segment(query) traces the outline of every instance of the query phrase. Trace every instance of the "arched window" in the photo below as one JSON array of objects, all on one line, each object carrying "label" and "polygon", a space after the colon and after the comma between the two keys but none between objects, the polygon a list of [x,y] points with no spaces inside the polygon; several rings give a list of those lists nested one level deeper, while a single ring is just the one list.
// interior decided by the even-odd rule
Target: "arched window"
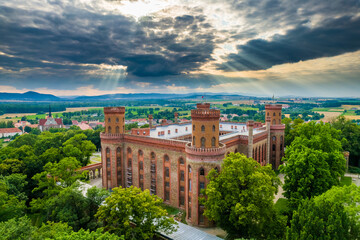
[{"label": "arched window", "polygon": [[216,128],[214,124],[212,127],[213,132],[215,132]]},{"label": "arched window", "polygon": [[164,161],[167,162],[169,161],[169,159],[168,155],[164,155]]},{"label": "arched window", "polygon": [[280,140],[282,144],[283,141],[283,136],[280,136]]},{"label": "arched window", "polygon": [[111,127],[109,125],[108,129],[108,133],[111,134],[112,132],[111,131]]},{"label": "arched window", "polygon": [[205,174],[204,168],[200,168],[200,172],[199,170],[200,176],[204,176]]},{"label": "arched window", "polygon": [[119,118],[116,118],[116,122],[118,123],[119,122]]},{"label": "arched window", "polygon": [[106,153],[109,154],[110,153],[110,149],[108,148],[106,148]]},{"label": "arched window", "polygon": [[279,116],[281,116],[281,112],[279,112]]},{"label": "arched window", "polygon": [[269,116],[269,112],[268,111],[267,116]]},{"label": "arched window", "polygon": [[111,121],[110,116],[108,119],[109,124]]},{"label": "arched window", "polygon": [[193,125],[193,131],[195,131],[195,125]]},{"label": "arched window", "polygon": [[205,144],[206,140],[205,137],[202,137],[201,140],[201,148],[205,148]]},{"label": "arched window", "polygon": [[184,159],[181,157],[179,160],[180,165],[183,165],[184,163]]},{"label": "arched window", "polygon": [[275,112],[274,111],[273,116],[276,116]]},{"label": "arched window", "polygon": [[239,152],[238,151],[237,147],[234,152],[235,153]]},{"label": "arched window", "polygon": [[190,164],[188,167],[188,173],[190,174],[192,171]]},{"label": "arched window", "polygon": [[215,147],[216,140],[214,136],[211,141],[212,147]]},{"label": "arched window", "polygon": [[131,148],[127,148],[128,155],[129,154],[133,153],[132,152]]},{"label": "arched window", "polygon": [[195,146],[195,136],[193,136],[193,146]]},{"label": "arched window", "polygon": [[274,141],[276,141],[276,136],[273,136],[272,139]]},{"label": "arched window", "polygon": [[119,131],[119,126],[117,126],[116,128],[116,132],[118,135]]},{"label": "arched window", "polygon": [[139,156],[143,156],[143,151],[141,150],[138,151]]},{"label": "arched window", "polygon": [[151,152],[151,160],[155,160],[156,155],[155,154],[154,152]]},{"label": "arched window", "polygon": [[201,131],[204,132],[205,132],[205,126],[203,124],[201,127]]},{"label": "arched window", "polygon": [[276,125],[276,121],[277,120],[273,119],[273,125]]}]

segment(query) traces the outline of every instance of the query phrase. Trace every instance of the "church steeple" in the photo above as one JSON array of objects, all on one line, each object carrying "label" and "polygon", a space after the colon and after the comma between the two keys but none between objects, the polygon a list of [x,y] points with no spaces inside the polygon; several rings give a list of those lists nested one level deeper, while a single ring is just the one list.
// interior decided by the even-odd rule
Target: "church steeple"
[{"label": "church steeple", "polygon": [[49,103],[49,118],[51,118],[52,117],[51,112],[51,107]]}]

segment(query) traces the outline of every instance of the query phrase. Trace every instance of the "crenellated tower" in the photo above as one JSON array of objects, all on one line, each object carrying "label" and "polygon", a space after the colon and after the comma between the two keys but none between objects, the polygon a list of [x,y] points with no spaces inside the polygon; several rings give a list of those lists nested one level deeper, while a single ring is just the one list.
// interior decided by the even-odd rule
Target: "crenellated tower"
[{"label": "crenellated tower", "polygon": [[105,133],[110,134],[123,134],[125,131],[125,107],[104,107],[105,123]]},{"label": "crenellated tower", "polygon": [[278,169],[281,159],[284,155],[284,131],[285,127],[286,126],[281,123],[282,113],[282,105],[280,104],[269,104],[265,106],[265,109],[266,121],[270,128],[270,137],[268,145],[270,148],[270,154],[269,163],[271,163],[272,164],[274,169]]},{"label": "crenellated tower", "polygon": [[[125,131],[125,107],[104,107],[105,123],[105,133],[100,135],[101,136],[102,158],[102,181],[103,179],[102,185],[104,188],[109,189],[116,187],[120,185],[123,185],[124,181],[123,171],[124,165],[123,157],[124,149],[123,142],[120,134],[123,134]],[[116,144],[112,143],[116,140]]]},{"label": "crenellated tower", "polygon": [[197,109],[191,111],[192,123],[192,142],[190,142],[185,146],[185,150],[187,159],[187,172],[186,176],[187,180],[186,195],[186,209],[187,221],[189,224],[203,226],[209,226],[213,224],[203,215],[204,211],[204,206],[199,203],[199,198],[203,196],[202,190],[205,189],[208,182],[207,175],[211,169],[216,169],[218,172],[225,154],[225,145],[219,142],[219,128],[220,110],[210,109],[210,103],[197,103]]}]

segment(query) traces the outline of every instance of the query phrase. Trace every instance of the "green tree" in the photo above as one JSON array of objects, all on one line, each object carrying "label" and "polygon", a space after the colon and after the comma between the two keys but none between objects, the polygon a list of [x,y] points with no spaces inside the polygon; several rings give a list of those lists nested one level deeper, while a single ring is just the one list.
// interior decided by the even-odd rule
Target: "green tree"
[{"label": "green tree", "polygon": [[270,165],[262,166],[251,158],[247,158],[245,155],[238,153],[231,153],[224,159],[220,173],[212,169],[209,173],[208,178],[210,181],[205,191],[207,198],[205,202],[205,209],[204,214],[211,220],[213,220],[232,237],[240,237],[249,238],[253,237],[260,238],[273,238],[281,237],[283,230],[273,232],[271,236],[267,235],[269,228],[271,222],[278,222],[273,226],[285,226],[287,219],[279,219],[274,210],[274,195],[277,191],[280,180],[272,169]]},{"label": "green tree", "polygon": [[350,152],[349,160],[349,164],[353,166],[360,166],[360,126],[354,123],[349,120],[346,120],[344,116],[340,116],[336,119],[337,120],[332,122],[332,126],[337,129],[341,131],[340,134],[341,138],[345,138],[347,140],[342,142],[343,149]]},{"label": "green tree", "polygon": [[155,231],[161,231],[169,233],[175,230],[175,222],[172,218],[168,218],[166,210],[161,208],[162,199],[156,196],[150,194],[149,190],[141,191],[141,189],[132,186],[127,188],[118,187],[113,189],[111,196],[105,199],[105,203],[100,207],[96,215],[104,225],[104,229],[119,236],[124,235],[126,239],[148,239],[153,237]]},{"label": "green tree", "polygon": [[80,191],[73,187],[73,188],[68,187],[62,190],[61,190],[59,194],[48,199],[44,205],[44,209],[42,209],[43,214],[47,221],[62,222],[66,222],[76,231],[82,228],[91,229],[95,229],[98,227],[96,223],[96,219],[90,215],[90,208],[88,199],[82,195]]},{"label": "green tree", "polygon": [[9,128],[14,128],[14,125],[12,121],[7,121],[6,127]]},{"label": "green tree", "polygon": [[294,213],[291,222],[291,227],[287,229],[286,239],[290,240],[293,239],[299,240],[306,239],[351,240],[360,239],[360,232],[359,223],[352,219],[346,211],[341,203],[332,201],[327,201],[323,198],[319,199],[315,198],[316,199],[307,199],[302,202]]},{"label": "green tree", "polygon": [[[96,147],[91,141],[87,140],[86,141],[87,137],[85,134],[76,134],[76,135],[67,140],[63,145],[65,149],[70,147],[72,152],[77,151],[76,152],[77,158],[82,165],[83,166],[87,165],[90,161],[90,156],[96,151]],[[76,149],[80,150],[76,151]],[[80,154],[80,155],[77,154],[81,153]]]},{"label": "green tree", "polygon": [[75,158],[71,157],[63,158],[59,163],[55,163],[49,162],[44,167],[44,172],[38,173],[33,177],[38,183],[38,187],[33,190],[38,192],[38,190],[42,191],[46,195],[51,196],[58,193],[59,189],[63,187],[68,187],[75,183],[79,179],[86,178],[86,172],[81,173],[77,171],[81,166],[79,162]]},{"label": "green tree", "polygon": [[2,221],[6,221],[14,217],[18,217],[24,214],[24,210],[26,209],[25,202],[26,201],[20,201],[16,196],[9,194],[8,193],[9,188],[8,187],[4,182],[0,181],[0,222]]},{"label": "green tree", "polygon": [[360,225],[360,214],[359,216],[360,208],[360,187],[355,185],[356,184],[352,184],[349,186],[341,186],[343,187],[335,186],[331,188],[331,189],[319,196],[318,196],[314,199],[316,204],[317,203],[323,201],[328,201],[342,204],[344,207],[344,209],[350,217],[351,218]]},{"label": "green tree", "polygon": [[0,222],[0,239],[3,240],[11,240],[9,239],[18,240],[24,240],[31,239],[32,234],[36,228],[32,226],[30,219],[28,217],[24,216],[25,217],[17,218],[13,218],[5,222]]},{"label": "green tree", "polygon": [[25,132],[30,133],[32,130],[32,128],[28,126],[25,126],[24,129]]},{"label": "green tree", "polygon": [[0,174],[5,175],[9,175],[13,173],[19,173],[23,172],[25,168],[25,164],[21,161],[17,159],[6,159],[0,163]]},{"label": "green tree", "polygon": [[311,122],[302,125],[297,129],[298,135],[287,149],[283,160],[287,163],[280,167],[280,171],[285,174],[284,194],[289,200],[290,207],[296,209],[301,200],[307,198],[319,195],[328,190],[333,186],[339,184],[339,180],[345,171],[345,160],[342,151],[341,143],[339,140],[339,131],[333,128],[328,124]]},{"label": "green tree", "polygon": [[101,229],[91,232],[88,230],[81,229],[77,232],[74,232],[72,228],[66,223],[60,223],[48,222],[44,224],[39,228],[32,226],[31,221],[28,217],[24,217],[11,219],[8,221],[0,223],[0,240],[41,240],[45,239],[64,240],[99,240],[124,240],[124,238],[106,232],[104,233]]},{"label": "green tree", "polygon": [[16,196],[19,200],[27,200],[27,196],[25,192],[25,188],[27,184],[26,177],[26,175],[20,174],[10,174],[12,175],[4,176],[0,175],[0,182],[2,182],[6,184],[7,186],[7,192],[8,194]]}]

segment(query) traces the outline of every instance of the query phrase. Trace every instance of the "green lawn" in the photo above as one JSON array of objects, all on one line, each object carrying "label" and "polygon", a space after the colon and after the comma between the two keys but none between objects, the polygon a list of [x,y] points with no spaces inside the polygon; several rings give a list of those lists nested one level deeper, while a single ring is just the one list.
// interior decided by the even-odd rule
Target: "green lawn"
[{"label": "green lawn", "polygon": [[343,176],[340,181],[340,185],[343,186],[348,186],[352,184],[352,178],[350,177]]},{"label": "green lawn", "polygon": [[276,211],[279,213],[287,212],[289,210],[288,205],[288,200],[284,198],[279,198],[277,202],[276,202],[274,206]]},{"label": "green lawn", "polygon": [[182,213],[182,215],[181,222],[185,224],[187,224],[185,218],[186,220],[186,215],[185,211],[179,209],[174,207],[172,207],[166,204],[162,203],[161,206],[163,208],[167,211],[168,215],[174,216],[179,214]]}]

